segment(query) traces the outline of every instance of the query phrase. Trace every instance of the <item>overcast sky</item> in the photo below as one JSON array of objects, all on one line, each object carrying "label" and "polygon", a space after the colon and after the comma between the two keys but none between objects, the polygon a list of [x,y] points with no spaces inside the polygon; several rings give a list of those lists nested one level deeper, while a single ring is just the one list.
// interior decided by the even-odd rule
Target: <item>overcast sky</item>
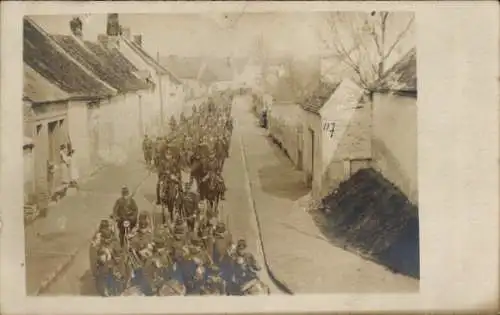
[{"label": "overcast sky", "polygon": [[[292,55],[298,58],[316,55],[323,49],[325,36],[329,28],[325,22],[330,12],[320,12],[292,13],[238,13],[228,14],[226,20],[223,14],[120,14],[119,19],[122,26],[130,28],[132,34],[142,34],[144,47],[152,56],[156,56],[157,52],[164,56],[168,55],[191,56],[246,56],[255,51],[257,39],[262,36],[269,55],[273,56]],[[69,22],[73,16],[62,16],[39,16],[31,17],[51,34],[70,34]],[[107,16],[103,14],[82,16],[84,23],[84,38],[95,41],[98,34],[105,33]],[[405,27],[413,15],[412,13],[399,12],[391,14],[386,36],[389,45]],[[415,32],[414,26],[387,61],[387,66],[397,61],[399,57],[415,45]],[[344,42],[352,41],[353,27],[360,12],[346,12],[341,15],[347,18]],[[368,43],[373,41],[368,37]],[[360,20],[367,21],[365,17]]]},{"label": "overcast sky", "polygon": [[[219,56],[238,55],[247,55],[255,46],[256,38],[262,34],[271,54],[293,53],[298,56],[303,56],[317,53],[318,49],[317,33],[317,26],[321,16],[314,13],[291,13],[287,14],[261,13],[230,14],[226,23],[219,23],[214,16],[189,14],[175,14],[119,15],[120,23],[125,27],[130,27],[132,35],[138,33],[143,35],[143,44],[146,50],[155,55],[158,50],[162,55],[171,54],[186,56],[215,55]],[[34,20],[50,33],[69,34],[69,21],[73,16],[35,16]],[[95,40],[98,34],[105,33],[106,21],[106,15],[92,15],[85,17],[83,34],[87,39]],[[218,20],[223,21],[223,15]]]}]

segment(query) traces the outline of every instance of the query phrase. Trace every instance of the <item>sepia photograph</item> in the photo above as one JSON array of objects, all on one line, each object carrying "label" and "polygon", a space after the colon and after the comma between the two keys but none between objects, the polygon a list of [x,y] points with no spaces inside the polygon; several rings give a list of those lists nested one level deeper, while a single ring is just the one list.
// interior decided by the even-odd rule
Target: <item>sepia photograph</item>
[{"label": "sepia photograph", "polygon": [[413,12],[374,11],[370,12],[166,14],[100,14],[24,16],[23,24],[23,66],[26,289],[28,295],[75,295],[92,296],[251,295],[325,293],[419,292],[419,243],[417,153],[417,57]]},{"label": "sepia photograph", "polygon": [[332,1],[211,1],[9,1],[0,3],[1,62],[0,151],[0,313],[11,315],[190,314],[380,312],[498,311],[499,269],[499,92],[498,4],[492,2]]}]

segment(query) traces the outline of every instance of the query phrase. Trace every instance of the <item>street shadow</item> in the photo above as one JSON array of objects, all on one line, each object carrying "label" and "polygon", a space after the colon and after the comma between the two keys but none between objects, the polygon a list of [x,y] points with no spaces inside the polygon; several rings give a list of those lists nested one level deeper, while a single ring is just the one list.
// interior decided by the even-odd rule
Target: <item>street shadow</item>
[{"label": "street shadow", "polygon": [[98,296],[98,294],[95,285],[95,280],[90,270],[87,270],[80,278],[80,292],[82,296]]},{"label": "street shadow", "polygon": [[37,238],[43,241],[53,241],[61,238],[69,234],[67,231],[57,231],[59,232],[54,232],[43,234],[36,234]]},{"label": "street shadow", "polygon": [[310,190],[303,181],[302,173],[295,169],[291,161],[284,152],[277,147],[270,138],[266,138],[274,156],[278,159],[278,162],[274,164],[262,167],[258,170],[258,174],[262,190],[265,192],[278,197],[295,201],[306,195]]},{"label": "street shadow", "polygon": [[143,195],[144,199],[145,199],[149,202],[150,202],[152,206],[155,205],[156,201],[156,193],[155,193],[145,192],[147,193],[143,193]]}]

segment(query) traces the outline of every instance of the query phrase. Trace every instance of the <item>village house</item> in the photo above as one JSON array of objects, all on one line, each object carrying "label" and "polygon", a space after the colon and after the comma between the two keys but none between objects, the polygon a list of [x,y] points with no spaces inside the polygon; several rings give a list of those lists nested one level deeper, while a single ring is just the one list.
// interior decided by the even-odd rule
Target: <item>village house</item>
[{"label": "village house", "polygon": [[24,18],[23,33],[24,87],[23,91],[24,109],[24,130],[25,136],[31,138],[33,142],[33,179],[27,179],[26,183],[32,181],[34,187],[27,189],[27,201],[31,200],[42,207],[46,207],[50,198],[55,196],[64,186],[61,180],[60,166],[61,162],[59,151],[61,145],[71,143],[77,152],[77,160],[81,175],[90,174],[98,165],[98,149],[99,139],[95,116],[99,103],[106,100],[116,94],[117,90],[96,76],[88,69],[84,67],[56,43],[50,35],[45,32],[29,18]]},{"label": "village house", "polygon": [[323,196],[338,186],[339,183],[347,179],[359,169],[368,167],[371,160],[371,109],[368,95],[365,90],[349,79],[344,79],[335,90],[319,111],[321,118],[321,165],[315,177],[317,191],[312,192],[314,197]]},{"label": "village house", "polygon": [[154,58],[144,50],[142,35],[138,34],[132,36],[131,29],[122,27],[119,23],[119,18],[118,14],[108,14],[108,17],[106,33],[98,35],[98,40],[102,45],[115,48],[133,65],[136,70],[134,73],[140,78],[153,84],[151,90],[145,90],[139,91],[143,110],[142,115],[145,122],[141,133],[153,134],[160,135],[164,124],[168,123],[170,115],[179,116],[182,111],[187,91],[186,86],[169,70],[160,64],[158,58]]},{"label": "village house", "polygon": [[[99,103],[99,155],[102,160],[109,163],[123,160],[125,156],[133,150],[139,150],[143,124],[142,117],[143,106],[139,91],[151,91],[151,85],[144,80],[139,79],[133,72],[135,70],[128,60],[123,57],[111,41],[96,43],[85,40],[83,26],[80,20],[76,18],[70,22],[72,35],[51,35],[52,39],[69,54],[81,65],[92,72],[101,80],[105,82],[116,90],[117,94],[107,100]],[[73,124],[74,134],[78,134],[79,139],[86,137],[84,127]],[[137,144],[133,149],[130,144]],[[78,148],[78,144],[74,142],[75,148]]]},{"label": "village house", "polygon": [[413,48],[389,69],[385,75],[384,83],[381,88],[373,92],[372,115],[373,124],[372,131],[372,167],[400,189],[412,203],[418,204],[417,138],[417,111],[417,96],[416,49]]},{"label": "village house", "polygon": [[[344,79],[327,100],[317,111],[320,118],[308,114],[304,119],[304,169],[308,180],[312,182],[312,197],[319,198],[337,188],[340,183],[348,179],[359,170],[365,168],[373,168],[402,191],[413,203],[418,203],[417,174],[417,138],[416,117],[417,113],[416,102],[416,53],[414,48],[384,74],[384,80],[379,83],[380,87],[374,91],[366,91],[349,79]],[[310,137],[305,133],[309,129]],[[320,136],[315,136],[319,132]]]},{"label": "village house", "polygon": [[302,165],[301,167],[304,172],[304,180],[307,185],[312,188],[313,192],[319,191],[321,174],[323,166],[322,155],[322,148],[323,130],[322,119],[320,111],[328,99],[334,92],[338,85],[321,82],[317,89],[308,96],[303,99],[300,103],[302,111],[301,119],[302,125],[302,132],[301,136],[302,142]]},{"label": "village house", "polygon": [[[279,105],[274,105],[269,115],[269,133],[287,154],[298,168],[303,170],[305,183],[309,185],[312,197],[318,199],[330,192],[360,169],[372,167],[403,191],[412,202],[417,202],[416,133],[416,52],[413,48],[404,57],[385,73],[382,87],[374,91],[365,90],[348,78],[334,82],[330,80],[321,82],[317,89],[299,102],[302,112],[299,119],[288,117],[285,124],[284,114],[294,112],[291,100],[283,101],[284,93],[278,93],[288,85],[280,84],[281,78],[273,91]],[[294,141],[297,137],[297,132],[301,141]]]}]

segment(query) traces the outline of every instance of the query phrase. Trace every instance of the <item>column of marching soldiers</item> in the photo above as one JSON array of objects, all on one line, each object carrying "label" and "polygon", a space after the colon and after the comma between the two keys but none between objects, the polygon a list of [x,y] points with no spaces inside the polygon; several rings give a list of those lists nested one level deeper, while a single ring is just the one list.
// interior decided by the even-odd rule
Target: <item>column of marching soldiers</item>
[{"label": "column of marching soldiers", "polygon": [[246,241],[241,239],[234,243],[230,231],[224,222],[219,201],[224,200],[226,189],[222,172],[225,161],[229,154],[233,125],[231,110],[233,94],[227,92],[206,100],[199,106],[193,105],[191,116],[181,115],[178,123],[172,116],[168,134],[153,140],[146,135],[143,144],[144,158],[148,167],[157,173],[156,202],[161,219],[149,212],[139,210],[128,187],[122,187],[122,197],[116,201],[110,220],[102,220],[98,231],[91,244],[90,259],[97,290],[101,296],[133,295],[157,296],[182,295],[244,295],[269,294],[269,287],[259,279],[258,272],[261,268],[252,254],[246,251]]}]

